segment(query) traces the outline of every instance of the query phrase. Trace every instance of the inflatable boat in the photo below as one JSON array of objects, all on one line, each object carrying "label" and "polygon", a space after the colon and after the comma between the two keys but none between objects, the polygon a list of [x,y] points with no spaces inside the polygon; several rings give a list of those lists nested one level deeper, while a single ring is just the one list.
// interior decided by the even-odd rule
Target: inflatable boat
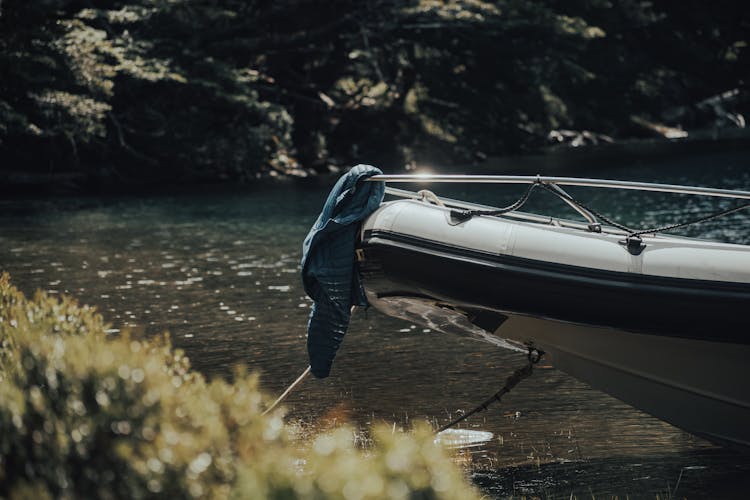
[{"label": "inflatable boat", "polygon": [[[555,192],[583,216],[585,223],[518,212],[515,206],[500,209],[437,197],[430,191],[413,192],[387,187],[386,192],[398,198],[383,204],[363,222],[355,256],[368,302],[378,311],[439,331],[470,335],[499,346],[523,350],[531,347],[545,352],[551,364],[598,389],[674,425],[718,443],[750,450],[750,246],[671,236],[655,230],[638,232],[602,221],[599,215],[575,200],[559,186],[567,184],[677,192],[737,198],[745,202],[731,211],[748,207],[749,192],[584,179],[487,176],[471,177],[468,181],[522,182]],[[449,176],[380,176],[370,180],[395,181],[467,181]]]}]

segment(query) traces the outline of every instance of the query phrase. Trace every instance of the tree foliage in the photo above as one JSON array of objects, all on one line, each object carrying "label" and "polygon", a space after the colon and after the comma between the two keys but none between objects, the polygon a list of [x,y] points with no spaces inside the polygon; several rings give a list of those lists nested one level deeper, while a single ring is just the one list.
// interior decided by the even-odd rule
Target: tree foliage
[{"label": "tree foliage", "polygon": [[3,1],[0,13],[0,152],[3,171],[82,172],[88,180],[127,182],[250,178],[269,172],[302,175],[359,160],[394,168],[415,161],[460,162],[487,155],[530,150],[567,135],[556,131],[591,131],[620,139],[667,127],[743,126],[748,109],[748,39],[750,16],[743,0],[646,2],[638,0],[340,0],[325,3],[308,0],[138,0],[124,1],[83,0]]}]

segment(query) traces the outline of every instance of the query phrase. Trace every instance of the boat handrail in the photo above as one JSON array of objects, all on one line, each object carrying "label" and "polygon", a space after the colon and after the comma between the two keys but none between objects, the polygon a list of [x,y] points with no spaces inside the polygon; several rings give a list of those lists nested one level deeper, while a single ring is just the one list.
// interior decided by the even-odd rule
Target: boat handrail
[{"label": "boat handrail", "polygon": [[[525,212],[514,211],[502,215],[502,217],[506,217],[523,221],[544,224],[553,224],[564,227],[587,230],[591,230],[591,222],[583,223],[572,220],[534,214]],[[445,206],[469,210],[496,210],[498,207],[452,199],[441,196],[440,200]],[[386,187],[385,192],[386,194],[402,198],[417,200],[421,200],[424,198],[417,192],[390,187]],[[620,235],[626,235],[626,232],[615,228],[607,226],[605,232]]]},{"label": "boat handrail", "polygon": [[387,183],[485,183],[510,184],[527,184],[542,183],[552,185],[578,186],[647,191],[709,196],[750,200],[750,191],[713,188],[629,181],[570,177],[532,176],[492,175],[437,174],[385,174],[369,177],[366,181],[383,181]]}]

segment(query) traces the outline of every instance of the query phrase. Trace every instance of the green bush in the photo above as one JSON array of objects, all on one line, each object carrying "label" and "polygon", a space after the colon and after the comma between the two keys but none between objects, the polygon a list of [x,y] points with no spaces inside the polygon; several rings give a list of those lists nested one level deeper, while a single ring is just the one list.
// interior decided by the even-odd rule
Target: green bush
[{"label": "green bush", "polygon": [[0,496],[14,498],[142,498],[146,497],[269,498],[475,498],[475,491],[465,483],[459,470],[433,441],[432,433],[425,427],[409,435],[376,428],[374,446],[365,454],[354,446],[352,430],[345,427],[316,438],[308,447],[295,440],[280,411],[263,417],[262,409],[268,401],[258,390],[258,379],[238,369],[232,383],[219,378],[209,381],[191,369],[185,354],[171,348],[168,336],[142,340],[126,336],[110,337],[105,333],[107,326],[97,312],[66,297],[60,299],[38,292],[31,301],[12,286],[6,273],[0,279]]}]

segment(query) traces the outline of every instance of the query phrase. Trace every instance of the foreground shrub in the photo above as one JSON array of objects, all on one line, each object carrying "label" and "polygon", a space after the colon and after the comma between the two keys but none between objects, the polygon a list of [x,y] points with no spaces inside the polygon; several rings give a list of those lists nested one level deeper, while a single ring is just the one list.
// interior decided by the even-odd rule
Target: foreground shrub
[{"label": "foreground shrub", "polygon": [[377,429],[375,444],[366,456],[354,447],[351,429],[344,428],[319,437],[304,452],[283,422],[280,411],[264,417],[261,412],[266,400],[259,391],[257,378],[238,370],[232,383],[219,379],[208,381],[192,370],[184,354],[171,348],[168,337],[140,340],[126,336],[108,338],[103,320],[92,308],[82,307],[70,298],[57,299],[38,292],[30,301],[10,284],[7,274],[0,277],[0,497],[194,498],[225,498],[473,498],[474,493],[425,428],[410,436]]}]

